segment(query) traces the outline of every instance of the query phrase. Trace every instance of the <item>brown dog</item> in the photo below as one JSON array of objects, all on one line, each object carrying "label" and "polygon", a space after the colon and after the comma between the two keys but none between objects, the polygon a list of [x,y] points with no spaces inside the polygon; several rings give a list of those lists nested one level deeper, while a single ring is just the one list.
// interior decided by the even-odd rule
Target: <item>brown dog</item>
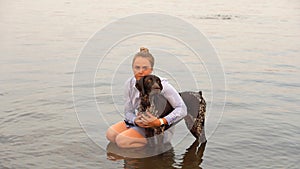
[{"label": "brown dog", "polygon": [[[172,112],[174,108],[170,104],[164,96],[160,94],[163,88],[160,78],[154,75],[146,75],[136,82],[136,88],[140,91],[140,95],[141,101],[138,110],[141,113],[150,112],[155,116],[159,118],[165,117],[167,115]],[[199,139],[200,143],[206,142],[204,127],[206,107],[206,103],[202,95],[201,91],[197,92],[183,92],[179,93],[187,107],[187,116],[184,118],[186,125],[192,134],[196,139]],[[152,137],[155,135],[161,134],[164,130],[168,129],[171,126],[167,126],[163,127],[153,128],[149,128],[145,129],[146,131],[146,137]]]},{"label": "brown dog", "polygon": [[[140,97],[141,101],[137,111],[140,113],[144,113],[149,112],[158,118],[161,118],[169,114],[173,109],[169,102],[160,94],[163,88],[160,78],[154,75],[148,75],[141,78],[141,79],[136,82],[136,87],[140,92]],[[153,137],[154,135],[158,135],[162,133],[165,129],[169,128],[170,126],[166,125],[168,126],[152,128],[147,128],[145,129],[146,133],[146,137]]]},{"label": "brown dog", "polygon": [[140,92],[140,96],[141,100],[139,108],[139,112],[143,113],[147,110],[149,111],[151,105],[150,101],[151,102],[150,96],[152,96],[155,94],[160,94],[163,88],[160,78],[154,75],[148,75],[141,78],[141,79],[136,82],[136,87]]}]

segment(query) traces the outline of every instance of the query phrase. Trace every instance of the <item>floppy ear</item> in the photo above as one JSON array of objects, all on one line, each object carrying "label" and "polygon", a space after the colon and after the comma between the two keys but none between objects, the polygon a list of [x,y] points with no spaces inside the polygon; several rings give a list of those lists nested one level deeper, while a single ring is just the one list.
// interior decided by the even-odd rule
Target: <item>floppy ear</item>
[{"label": "floppy ear", "polygon": [[159,85],[161,89],[162,91],[163,89],[163,88],[160,78],[159,81]]},{"label": "floppy ear", "polygon": [[144,82],[144,77],[141,77],[140,79],[136,81],[135,87],[139,90],[142,95],[145,95]]}]

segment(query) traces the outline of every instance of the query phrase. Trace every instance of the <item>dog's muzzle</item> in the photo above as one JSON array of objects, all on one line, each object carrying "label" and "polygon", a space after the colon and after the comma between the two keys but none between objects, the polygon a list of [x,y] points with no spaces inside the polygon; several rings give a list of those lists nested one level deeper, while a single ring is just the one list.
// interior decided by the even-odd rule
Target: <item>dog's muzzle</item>
[{"label": "dog's muzzle", "polygon": [[151,88],[151,90],[150,94],[159,94],[161,91],[161,89],[158,83],[154,83]]}]

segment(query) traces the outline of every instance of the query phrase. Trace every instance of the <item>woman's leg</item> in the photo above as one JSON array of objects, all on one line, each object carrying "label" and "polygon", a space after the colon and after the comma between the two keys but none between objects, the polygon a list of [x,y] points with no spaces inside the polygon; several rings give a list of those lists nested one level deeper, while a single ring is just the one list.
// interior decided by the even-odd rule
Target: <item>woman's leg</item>
[{"label": "woman's leg", "polygon": [[120,147],[124,148],[128,148],[141,147],[148,143],[147,142],[147,141],[143,135],[139,133],[136,129],[132,128],[127,128],[127,127],[124,121],[122,121],[115,124],[110,127],[109,128],[106,133],[106,136],[109,141],[114,142]]},{"label": "woman's leg", "polygon": [[130,128],[125,131],[124,131],[118,135],[117,136],[115,139],[117,145],[122,148],[134,148],[146,146],[147,142],[146,138],[135,129],[134,128]]},{"label": "woman's leg", "polygon": [[128,129],[124,121],[121,121],[117,123],[108,128],[107,132],[106,133],[106,137],[109,141],[113,142],[117,142],[115,140],[118,134],[119,134]]}]

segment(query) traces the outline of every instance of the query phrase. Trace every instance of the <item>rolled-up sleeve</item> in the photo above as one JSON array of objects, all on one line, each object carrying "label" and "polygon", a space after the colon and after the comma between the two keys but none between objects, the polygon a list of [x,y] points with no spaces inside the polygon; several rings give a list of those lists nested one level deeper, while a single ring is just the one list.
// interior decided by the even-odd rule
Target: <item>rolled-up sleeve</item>
[{"label": "rolled-up sleeve", "polygon": [[164,117],[167,121],[169,125],[173,123],[177,122],[182,119],[187,115],[187,109],[185,104],[179,94],[174,87],[165,80],[162,80],[162,82],[163,88],[162,93],[166,99],[167,99],[174,109],[171,113]]},{"label": "rolled-up sleeve", "polygon": [[125,101],[124,108],[125,116],[125,120],[130,123],[135,124],[134,121],[136,117],[135,110],[134,105],[133,107],[132,99],[130,94],[131,90],[130,91],[131,85],[131,81],[129,78],[128,82],[127,80],[125,84],[124,101]]}]

